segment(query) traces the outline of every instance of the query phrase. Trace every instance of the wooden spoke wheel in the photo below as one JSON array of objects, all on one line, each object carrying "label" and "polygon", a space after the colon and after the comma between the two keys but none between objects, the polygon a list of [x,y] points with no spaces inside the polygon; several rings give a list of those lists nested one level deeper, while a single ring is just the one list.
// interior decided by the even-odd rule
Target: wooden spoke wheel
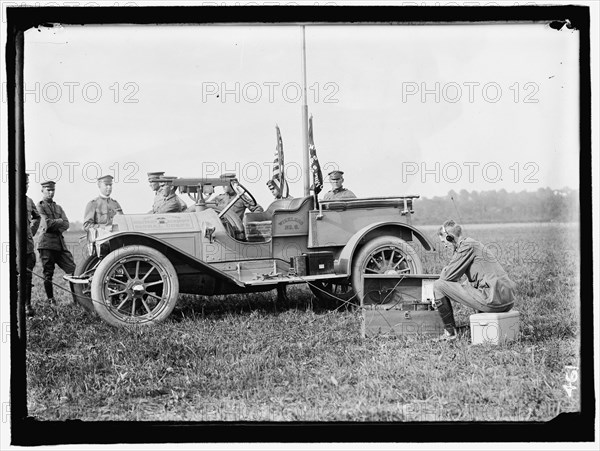
[{"label": "wooden spoke wheel", "polygon": [[178,277],[172,264],[162,253],[150,247],[137,245],[133,245],[115,250],[102,260],[96,269],[92,282],[91,289],[95,309],[101,318],[115,326],[148,325],[162,321],[170,315],[178,299],[179,289]]}]

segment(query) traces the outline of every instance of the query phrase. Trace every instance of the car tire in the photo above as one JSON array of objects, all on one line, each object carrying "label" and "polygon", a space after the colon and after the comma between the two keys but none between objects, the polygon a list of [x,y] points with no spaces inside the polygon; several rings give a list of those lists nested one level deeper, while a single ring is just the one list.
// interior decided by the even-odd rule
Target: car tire
[{"label": "car tire", "polygon": [[92,282],[91,289],[95,310],[102,319],[112,325],[117,327],[140,326],[148,326],[165,320],[171,313],[177,303],[179,292],[179,283],[177,274],[173,265],[166,256],[151,247],[139,245],[130,245],[113,251],[102,260],[96,269]]}]

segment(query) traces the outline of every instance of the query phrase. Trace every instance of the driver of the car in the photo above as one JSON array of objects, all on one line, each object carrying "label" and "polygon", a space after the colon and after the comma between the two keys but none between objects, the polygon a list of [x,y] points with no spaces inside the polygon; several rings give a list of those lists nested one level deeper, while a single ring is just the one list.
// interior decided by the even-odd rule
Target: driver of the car
[{"label": "driver of the car", "polygon": [[[263,208],[257,204],[253,206],[243,196],[234,203],[230,210],[237,215],[243,220],[246,208],[253,212],[264,212]],[[229,204],[232,199],[236,197],[236,193],[230,184],[224,185],[224,193],[216,196],[213,200],[216,204],[218,208],[223,208]]]}]

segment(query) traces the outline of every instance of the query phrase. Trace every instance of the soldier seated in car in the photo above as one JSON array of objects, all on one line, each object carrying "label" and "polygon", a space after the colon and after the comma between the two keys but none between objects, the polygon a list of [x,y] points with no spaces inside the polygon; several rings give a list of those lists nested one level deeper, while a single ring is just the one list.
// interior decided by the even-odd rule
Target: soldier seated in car
[{"label": "soldier seated in car", "polygon": [[328,174],[329,180],[332,186],[332,190],[328,191],[325,195],[323,199],[325,201],[334,200],[351,199],[355,199],[356,195],[351,191],[343,187],[344,178],[343,177],[344,172],[339,170],[334,170]]},{"label": "soldier seated in car", "polygon": [[163,175],[157,180],[160,185],[160,192],[162,196],[162,201],[158,203],[153,210],[153,213],[165,213],[182,212],[187,209],[187,205],[177,196],[176,192],[178,187],[173,185],[173,181],[176,177]]}]

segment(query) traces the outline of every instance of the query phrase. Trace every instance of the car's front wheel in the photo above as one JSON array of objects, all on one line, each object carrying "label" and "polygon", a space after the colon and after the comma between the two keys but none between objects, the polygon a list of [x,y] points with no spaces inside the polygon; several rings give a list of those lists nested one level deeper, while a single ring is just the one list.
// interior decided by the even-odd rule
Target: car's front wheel
[{"label": "car's front wheel", "polygon": [[179,291],[179,281],[174,267],[167,257],[160,252],[150,247],[138,245],[131,245],[113,251],[100,262],[95,271],[91,286],[92,297],[95,301],[94,306],[99,316],[113,326],[151,325],[164,320],[169,316],[177,302]]}]

